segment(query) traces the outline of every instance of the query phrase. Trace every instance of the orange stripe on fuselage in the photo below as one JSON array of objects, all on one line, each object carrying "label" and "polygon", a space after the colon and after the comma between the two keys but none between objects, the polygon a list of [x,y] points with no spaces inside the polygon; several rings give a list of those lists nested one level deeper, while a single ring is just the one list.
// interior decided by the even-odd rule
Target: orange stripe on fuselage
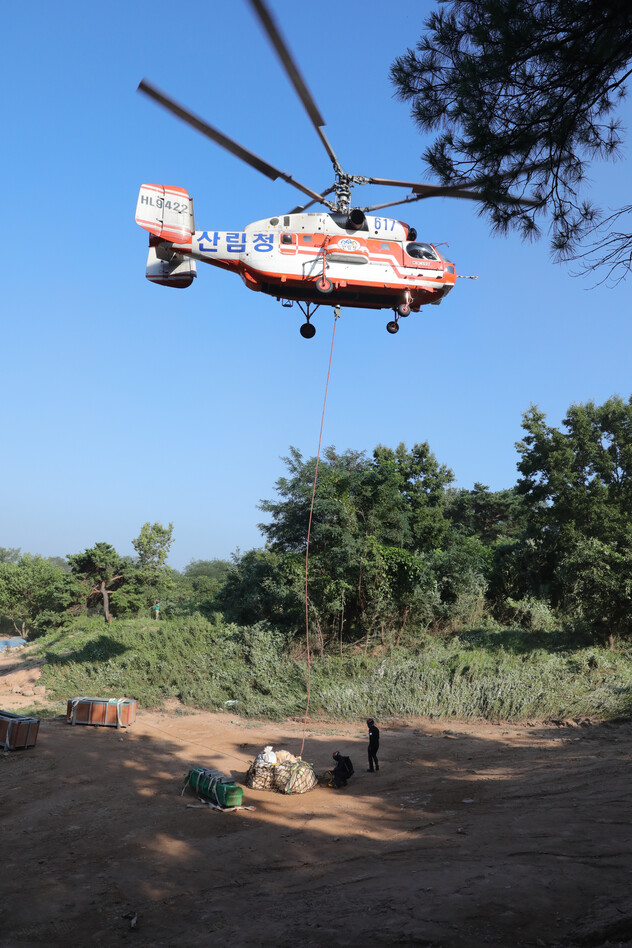
[{"label": "orange stripe on fuselage", "polygon": [[[444,290],[451,288],[453,284],[443,281],[435,286],[421,286],[409,283],[370,283],[360,280],[330,277],[335,288],[335,293],[341,297],[355,295],[360,289],[365,296],[391,297],[392,301],[387,306],[395,305],[401,301],[403,293],[407,290],[410,294],[412,305],[417,307],[434,301],[444,295]],[[263,289],[263,283],[272,284],[272,289],[263,291],[271,295],[278,295],[281,299],[288,291],[298,291],[326,304],[328,297],[319,293],[315,286],[316,277],[302,278],[274,271],[260,271],[243,264],[238,269],[245,284],[251,289]],[[213,261],[216,265],[220,265],[221,261]]]}]

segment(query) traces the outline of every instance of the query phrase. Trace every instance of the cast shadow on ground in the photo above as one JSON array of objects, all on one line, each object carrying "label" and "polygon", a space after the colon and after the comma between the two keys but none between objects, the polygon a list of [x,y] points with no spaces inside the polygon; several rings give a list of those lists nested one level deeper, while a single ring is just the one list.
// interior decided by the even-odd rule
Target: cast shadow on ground
[{"label": "cast shadow on ground", "polygon": [[45,653],[45,662],[51,666],[62,666],[74,663],[79,665],[84,662],[103,662],[115,657],[119,656],[128,651],[128,647],[115,640],[106,634],[102,633],[97,637],[86,642],[82,648],[59,654],[47,649]]},{"label": "cast shadow on ground", "polygon": [[[58,720],[43,723],[36,749],[1,757],[3,865],[6,887],[0,944],[129,944],[169,948],[194,944],[326,945],[411,944],[448,947],[481,944],[572,944],[569,934],[601,898],[619,904],[619,921],[632,918],[624,906],[628,885],[629,845],[623,843],[620,826],[627,825],[627,772],[632,739],[630,724],[587,729],[487,727],[480,737],[454,723],[431,733],[418,724],[384,729],[381,774],[365,774],[366,737],[362,732],[343,739],[310,722],[303,755],[319,772],[330,767],[332,749],[338,748],[353,759],[357,774],[342,792],[320,787],[300,797],[246,790],[244,802],[256,806],[256,812],[221,813],[198,806],[194,793],[180,794],[188,768],[214,767],[243,780],[250,761],[266,743],[298,752],[299,726],[234,721],[235,739],[222,738],[205,716],[162,716],[153,727],[110,728],[70,727]],[[38,900],[24,899],[25,888],[36,881]]]},{"label": "cast shadow on ground", "polygon": [[462,644],[494,653],[505,652],[517,655],[528,655],[539,650],[551,654],[577,651],[582,648],[600,647],[604,644],[596,642],[594,636],[586,631],[579,632],[575,629],[558,628],[550,631],[538,630],[528,630],[518,627],[511,627],[498,630],[476,629],[458,634],[458,639]]}]

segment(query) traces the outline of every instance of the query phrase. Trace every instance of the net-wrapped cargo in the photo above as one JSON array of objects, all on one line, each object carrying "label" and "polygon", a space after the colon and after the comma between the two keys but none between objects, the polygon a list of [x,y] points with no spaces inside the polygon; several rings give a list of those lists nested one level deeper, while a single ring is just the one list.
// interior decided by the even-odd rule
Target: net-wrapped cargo
[{"label": "net-wrapped cargo", "polygon": [[274,770],[276,765],[259,763],[255,761],[251,765],[246,775],[245,781],[245,785],[251,789],[260,790],[272,791],[276,789],[274,783]]},{"label": "net-wrapped cargo", "polygon": [[311,764],[299,759],[293,762],[277,763],[275,770],[275,789],[282,793],[304,793],[313,789],[319,782]]},{"label": "net-wrapped cargo", "polygon": [[245,779],[246,786],[252,789],[274,791],[286,794],[305,793],[317,786],[318,780],[312,765],[299,758],[274,764],[255,761],[251,764]]}]

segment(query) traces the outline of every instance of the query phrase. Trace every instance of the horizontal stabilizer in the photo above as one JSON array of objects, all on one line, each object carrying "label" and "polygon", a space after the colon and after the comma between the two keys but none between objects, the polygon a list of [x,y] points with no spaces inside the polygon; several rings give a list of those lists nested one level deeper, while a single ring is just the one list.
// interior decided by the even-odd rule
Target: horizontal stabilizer
[{"label": "horizontal stabilizer", "polygon": [[189,257],[175,252],[170,244],[163,244],[156,246],[150,246],[146,266],[146,278],[151,281],[160,285],[178,288],[185,288],[191,285],[196,275],[196,262]]},{"label": "horizontal stabilizer", "polygon": [[189,242],[194,232],[194,223],[193,202],[187,191],[183,188],[150,184],[143,184],[140,189],[136,212],[136,222],[143,228],[163,240],[183,244]]}]

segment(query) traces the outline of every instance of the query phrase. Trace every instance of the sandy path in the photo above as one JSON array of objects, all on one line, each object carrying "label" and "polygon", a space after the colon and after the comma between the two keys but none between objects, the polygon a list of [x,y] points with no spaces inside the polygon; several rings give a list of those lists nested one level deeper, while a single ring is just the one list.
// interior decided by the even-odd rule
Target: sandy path
[{"label": "sandy path", "polygon": [[579,726],[500,725],[420,720],[383,723],[380,774],[366,774],[365,726],[310,722],[303,756],[321,772],[330,766],[331,751],[338,747],[352,756],[357,774],[343,792],[320,787],[299,797],[246,790],[244,802],[256,805],[256,812],[221,813],[189,807],[194,795],[180,795],[184,775],[191,766],[211,766],[242,779],[250,761],[265,744],[300,751],[302,724],[252,722],[225,714],[140,711],[135,725],[124,730],[67,725],[63,719],[43,720],[35,749],[0,754],[0,819],[3,897],[0,903],[1,946],[123,944],[142,946],[243,945],[352,945],[500,946],[632,944],[631,847],[629,789],[632,752],[632,724]]}]

